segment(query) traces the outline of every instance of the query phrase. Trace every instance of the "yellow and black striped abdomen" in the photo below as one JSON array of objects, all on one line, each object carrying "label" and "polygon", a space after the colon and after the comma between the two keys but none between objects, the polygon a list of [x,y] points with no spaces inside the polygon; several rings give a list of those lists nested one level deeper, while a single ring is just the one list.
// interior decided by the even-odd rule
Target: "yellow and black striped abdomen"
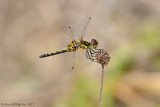
[{"label": "yellow and black striped abdomen", "polygon": [[55,55],[67,52],[70,52],[69,49],[64,49],[64,50],[53,52],[45,54],[43,54],[40,56],[38,57],[42,58]]}]

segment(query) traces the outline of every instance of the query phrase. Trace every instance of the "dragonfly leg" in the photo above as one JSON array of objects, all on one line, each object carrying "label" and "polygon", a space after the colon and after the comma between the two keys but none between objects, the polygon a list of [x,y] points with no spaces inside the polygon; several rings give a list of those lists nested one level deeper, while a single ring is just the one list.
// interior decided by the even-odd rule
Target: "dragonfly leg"
[{"label": "dragonfly leg", "polygon": [[95,62],[97,62],[96,57],[96,56],[91,55],[94,54],[91,50],[87,49],[86,56],[87,58]]},{"label": "dragonfly leg", "polygon": [[91,56],[92,57],[94,56],[92,55],[96,52],[92,51],[92,49],[89,49]]},{"label": "dragonfly leg", "polygon": [[87,59],[88,59],[92,60],[91,59],[90,55],[87,48],[86,55]]},{"label": "dragonfly leg", "polygon": [[96,57],[95,54],[100,52],[101,51],[94,50],[90,48],[89,50],[91,55],[91,57]]},{"label": "dragonfly leg", "polygon": [[97,49],[93,50],[92,48],[89,49],[95,53],[99,53],[102,52],[102,49]]}]

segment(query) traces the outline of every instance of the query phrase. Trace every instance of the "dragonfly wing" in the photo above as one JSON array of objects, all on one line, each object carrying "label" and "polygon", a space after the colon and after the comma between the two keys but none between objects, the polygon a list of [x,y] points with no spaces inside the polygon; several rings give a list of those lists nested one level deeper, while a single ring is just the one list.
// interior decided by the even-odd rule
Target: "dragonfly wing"
[{"label": "dragonfly wing", "polygon": [[92,64],[92,61],[86,58],[86,53],[87,49],[83,49],[85,50],[80,50],[76,52],[76,58],[75,56],[76,60],[76,69],[79,69],[77,68],[81,69],[80,68],[85,67]]},{"label": "dragonfly wing", "polygon": [[74,70],[75,66],[76,56],[76,52],[73,52],[72,58],[73,56],[72,60],[73,58],[72,66],[72,70]]},{"label": "dragonfly wing", "polygon": [[75,56],[74,52],[69,52],[67,53],[66,53],[62,55],[61,54],[61,58],[62,68],[61,66],[62,70],[62,71],[66,72],[70,72],[74,70],[75,66],[75,62],[74,57]]},{"label": "dragonfly wing", "polygon": [[71,27],[65,27],[64,31],[62,32],[61,41],[61,47],[63,48],[67,48],[67,45],[73,41],[74,39],[74,33]]},{"label": "dragonfly wing", "polygon": [[85,38],[87,29],[91,19],[91,17],[89,17],[87,21],[82,28],[82,30],[78,36],[78,38]]},{"label": "dragonfly wing", "polygon": [[[77,57],[76,53],[78,52],[68,52],[68,53],[62,56],[62,57],[64,68],[68,68],[68,67],[65,67],[69,65],[69,68],[72,68],[70,69],[74,70],[76,61],[76,55]],[[61,46],[66,48],[69,43],[71,43],[71,41],[73,41],[76,37],[75,38],[74,33],[71,27],[66,27],[63,33],[64,33],[61,40]],[[87,23],[86,21],[86,25],[85,23],[80,34],[76,36],[78,37],[76,38],[83,38],[85,37],[88,26],[91,19],[91,17],[89,17]],[[83,56],[87,54],[85,52]],[[85,59],[87,58],[85,57],[84,57]],[[76,65],[77,67],[77,64]]]},{"label": "dragonfly wing", "polygon": [[[76,55],[75,54],[77,53],[73,52],[68,52],[64,54],[63,54],[61,58],[62,58],[62,65],[65,71],[70,71],[74,70],[75,64],[75,57]],[[61,47],[62,49],[67,48],[68,44],[70,44],[75,38],[74,33],[71,27],[66,27],[63,32],[61,39]]]}]

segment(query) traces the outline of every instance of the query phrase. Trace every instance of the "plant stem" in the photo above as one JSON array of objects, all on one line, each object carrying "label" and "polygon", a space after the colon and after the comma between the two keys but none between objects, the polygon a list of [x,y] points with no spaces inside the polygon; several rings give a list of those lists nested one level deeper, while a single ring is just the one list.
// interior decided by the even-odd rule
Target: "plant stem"
[{"label": "plant stem", "polygon": [[101,82],[100,90],[99,101],[99,106],[97,107],[101,107],[102,94],[103,84],[104,72],[104,65],[102,65],[102,69]]}]

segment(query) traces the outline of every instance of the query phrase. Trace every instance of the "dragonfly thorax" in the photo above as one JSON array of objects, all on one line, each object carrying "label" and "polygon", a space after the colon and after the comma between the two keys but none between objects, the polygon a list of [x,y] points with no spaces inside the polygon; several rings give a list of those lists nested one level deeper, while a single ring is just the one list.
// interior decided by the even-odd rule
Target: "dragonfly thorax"
[{"label": "dragonfly thorax", "polygon": [[74,40],[69,44],[68,45],[68,49],[71,51],[81,50],[86,49],[93,48],[91,49],[96,49],[98,46],[98,41],[94,39],[91,40],[91,42],[88,42],[84,40],[81,38],[80,37],[79,41]]}]

